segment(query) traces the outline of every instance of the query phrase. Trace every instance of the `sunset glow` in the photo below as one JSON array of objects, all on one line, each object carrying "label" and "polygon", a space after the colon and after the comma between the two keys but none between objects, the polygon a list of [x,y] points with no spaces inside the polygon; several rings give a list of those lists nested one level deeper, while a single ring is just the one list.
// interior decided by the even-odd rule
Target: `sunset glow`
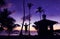
[{"label": "sunset glow", "polygon": [[52,27],[54,27],[54,30],[60,30],[60,24],[56,24]]},{"label": "sunset glow", "polygon": [[[56,24],[53,26],[54,30],[56,30],[60,29],[60,24]],[[30,29],[30,31],[36,31],[34,27],[31,26]],[[17,27],[12,30],[19,30],[20,32],[21,28],[22,27]],[[25,30],[25,27],[23,27],[23,30]]]},{"label": "sunset glow", "polygon": [[[21,27],[17,27],[12,30],[16,30],[20,31],[21,29]],[[30,27],[30,31],[36,31],[34,27]],[[23,27],[23,30],[25,30],[25,27]],[[29,29],[29,28],[28,27],[28,29]]]},{"label": "sunset glow", "polygon": [[[31,23],[33,23],[41,19],[38,18],[40,18],[39,15],[39,13],[36,13],[36,11],[37,7],[41,6],[45,11],[46,15],[47,15],[47,19],[53,20],[59,22],[60,22],[60,4],[59,6],[60,2],[59,3],[60,0],[56,1],[58,0],[52,1],[54,0],[45,0],[47,1],[43,0],[37,0],[39,1],[35,0],[28,0],[24,2],[26,3],[25,6],[25,12],[27,16],[29,12],[27,11],[29,11],[28,8],[27,3],[30,2],[33,4],[33,8],[32,6],[31,11],[32,16],[31,19]],[[11,11],[12,11],[16,10],[14,14],[11,15],[11,17],[12,17],[17,21],[14,23],[19,24],[21,25],[23,20],[21,19],[23,16],[23,0],[6,0],[6,3],[7,1],[9,5],[7,5],[12,7],[7,8]],[[54,30],[59,29],[60,29],[60,28],[59,24],[55,24],[54,26]],[[18,27],[14,29],[20,30],[21,28],[22,27]],[[35,30],[32,26],[31,29],[32,31]],[[29,24],[30,23],[26,22],[27,23]],[[24,31],[24,28],[23,29]]]}]

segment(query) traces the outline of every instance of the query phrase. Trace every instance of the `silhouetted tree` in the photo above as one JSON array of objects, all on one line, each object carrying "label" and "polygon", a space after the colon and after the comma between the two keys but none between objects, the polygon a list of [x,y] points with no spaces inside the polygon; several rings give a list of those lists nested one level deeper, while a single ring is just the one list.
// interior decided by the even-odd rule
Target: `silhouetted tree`
[{"label": "silhouetted tree", "polygon": [[22,24],[21,31],[19,35],[20,36],[22,36],[22,32],[24,24],[25,16],[25,0],[23,0],[23,18],[24,16]]},{"label": "silhouetted tree", "polygon": [[32,3],[28,3],[29,13],[29,36],[30,34],[30,23],[31,19],[30,21],[31,12],[30,11],[33,4]]},{"label": "silhouetted tree", "polygon": [[41,18],[42,11],[43,13],[44,11],[42,7],[38,7],[36,13],[39,12],[40,16],[40,20]]},{"label": "silhouetted tree", "polygon": [[[4,0],[0,0],[0,14],[1,12],[1,6],[2,8],[5,4],[5,1]],[[4,30],[3,29],[1,22],[0,25],[0,31]]]},{"label": "silhouetted tree", "polygon": [[15,20],[11,17],[8,15],[11,15],[11,12],[8,11],[8,9],[4,9],[4,11],[0,13],[0,24],[1,22],[3,27],[7,27],[10,35],[10,31],[12,30],[13,23],[14,25]]}]

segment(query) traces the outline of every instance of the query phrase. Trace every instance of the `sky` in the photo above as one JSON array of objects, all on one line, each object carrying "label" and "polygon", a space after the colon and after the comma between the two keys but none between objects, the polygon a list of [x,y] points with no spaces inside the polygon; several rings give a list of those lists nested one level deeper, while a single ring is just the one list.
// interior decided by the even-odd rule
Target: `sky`
[{"label": "sky", "polygon": [[[60,0],[25,0],[25,12],[27,16],[29,14],[28,10],[29,12],[28,8],[27,3],[29,3],[29,2],[33,4],[32,8],[31,9],[31,13],[32,15],[31,20],[31,24],[35,23],[34,22],[39,20],[39,13],[36,13],[36,11],[39,6],[43,7],[43,9],[44,9],[47,16],[47,20],[48,19],[56,21],[60,23]],[[21,19],[23,16],[23,0],[7,0],[5,1],[11,5],[8,6],[11,6],[7,8],[11,11],[14,11],[15,9],[15,14],[14,12],[11,16],[17,21],[14,23],[19,24],[21,25],[22,23],[22,19]],[[57,29],[59,26],[59,24],[55,25],[55,29],[57,25],[58,26]],[[29,22],[27,21],[26,21],[27,23]]]}]

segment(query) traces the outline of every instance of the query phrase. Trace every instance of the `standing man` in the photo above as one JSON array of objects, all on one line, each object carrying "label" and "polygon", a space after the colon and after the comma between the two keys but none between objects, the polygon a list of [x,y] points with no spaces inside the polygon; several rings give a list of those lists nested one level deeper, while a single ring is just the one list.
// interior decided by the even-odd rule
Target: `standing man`
[{"label": "standing man", "polygon": [[28,26],[26,22],[24,26],[25,26],[25,32],[29,31],[27,30]]}]

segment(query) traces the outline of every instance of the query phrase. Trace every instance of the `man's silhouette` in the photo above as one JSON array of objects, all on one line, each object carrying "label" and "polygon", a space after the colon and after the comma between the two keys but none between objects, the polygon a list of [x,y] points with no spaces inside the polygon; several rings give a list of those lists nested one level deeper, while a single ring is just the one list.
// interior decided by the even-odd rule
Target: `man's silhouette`
[{"label": "man's silhouette", "polygon": [[34,23],[38,28],[38,35],[41,37],[47,37],[49,35],[48,30],[48,25],[50,28],[50,32],[52,36],[53,34],[53,25],[57,23],[56,21],[53,21],[46,19],[46,15],[44,13],[42,16],[42,20],[39,21]]},{"label": "man's silhouette", "polygon": [[27,28],[28,26],[26,22],[24,26],[25,26],[25,32],[27,32]]}]

